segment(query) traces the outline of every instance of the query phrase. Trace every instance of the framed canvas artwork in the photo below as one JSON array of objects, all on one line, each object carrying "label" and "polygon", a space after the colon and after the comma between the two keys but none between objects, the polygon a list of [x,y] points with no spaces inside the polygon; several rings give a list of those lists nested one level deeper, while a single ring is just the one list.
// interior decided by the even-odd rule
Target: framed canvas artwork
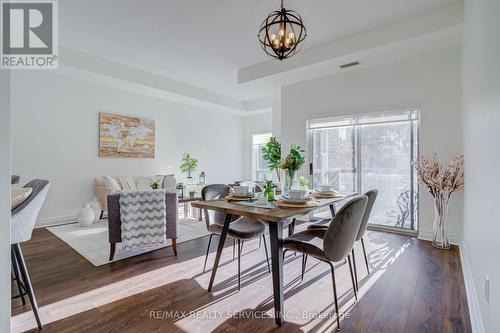
[{"label": "framed canvas artwork", "polygon": [[155,156],[155,121],[150,119],[139,117],[105,113],[101,112],[99,118],[100,133],[99,144],[99,157],[122,158],[136,158],[153,159]]}]

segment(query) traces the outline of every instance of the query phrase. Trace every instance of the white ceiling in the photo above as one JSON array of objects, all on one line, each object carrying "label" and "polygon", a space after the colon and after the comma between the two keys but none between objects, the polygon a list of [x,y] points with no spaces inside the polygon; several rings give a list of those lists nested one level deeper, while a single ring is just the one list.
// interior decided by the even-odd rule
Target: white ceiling
[{"label": "white ceiling", "polygon": [[[269,12],[279,7],[279,0],[178,0],[174,1],[156,0],[65,0],[59,2],[59,21],[60,43],[70,48],[182,82],[242,101],[249,101],[272,96],[268,84],[237,84],[238,69],[269,60],[258,44],[257,31],[261,22]],[[305,48],[314,46],[411,15],[426,11],[457,1],[451,0],[285,0],[285,7],[298,11],[302,16],[308,31]]]}]

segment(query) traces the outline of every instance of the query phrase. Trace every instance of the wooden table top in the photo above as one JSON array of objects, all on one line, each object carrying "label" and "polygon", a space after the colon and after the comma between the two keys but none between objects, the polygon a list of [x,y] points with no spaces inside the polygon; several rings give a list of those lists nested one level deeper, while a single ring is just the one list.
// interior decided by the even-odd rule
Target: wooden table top
[{"label": "wooden table top", "polygon": [[199,201],[191,204],[194,207],[198,208],[218,211],[236,215],[257,218],[265,221],[274,222],[280,222],[286,219],[299,215],[306,214],[321,207],[325,207],[348,198],[356,194],[351,194],[336,198],[320,199],[314,198],[315,201],[320,202],[317,206],[305,208],[276,208],[270,209],[248,206],[222,200]]},{"label": "wooden table top", "polygon": [[195,196],[193,197],[186,197],[178,198],[178,202],[180,203],[191,202],[200,201],[202,198],[199,196]]}]

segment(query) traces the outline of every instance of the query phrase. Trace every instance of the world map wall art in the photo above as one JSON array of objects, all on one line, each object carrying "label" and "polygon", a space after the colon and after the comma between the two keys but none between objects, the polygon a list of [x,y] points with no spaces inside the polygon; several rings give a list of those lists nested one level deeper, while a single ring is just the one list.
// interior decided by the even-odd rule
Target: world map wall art
[{"label": "world map wall art", "polygon": [[99,119],[100,128],[99,151],[99,157],[122,158],[138,158],[153,159],[155,156],[155,121],[150,119],[123,115],[105,113],[101,112]]}]

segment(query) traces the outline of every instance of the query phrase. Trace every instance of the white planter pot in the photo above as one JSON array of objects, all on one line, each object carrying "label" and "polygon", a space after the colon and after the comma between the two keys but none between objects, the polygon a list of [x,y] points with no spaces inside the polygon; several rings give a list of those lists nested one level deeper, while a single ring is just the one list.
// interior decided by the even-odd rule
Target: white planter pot
[{"label": "white planter pot", "polygon": [[89,203],[85,203],[79,211],[77,218],[78,221],[81,227],[87,227],[91,226],[95,219],[95,214],[93,209],[91,208]]}]

